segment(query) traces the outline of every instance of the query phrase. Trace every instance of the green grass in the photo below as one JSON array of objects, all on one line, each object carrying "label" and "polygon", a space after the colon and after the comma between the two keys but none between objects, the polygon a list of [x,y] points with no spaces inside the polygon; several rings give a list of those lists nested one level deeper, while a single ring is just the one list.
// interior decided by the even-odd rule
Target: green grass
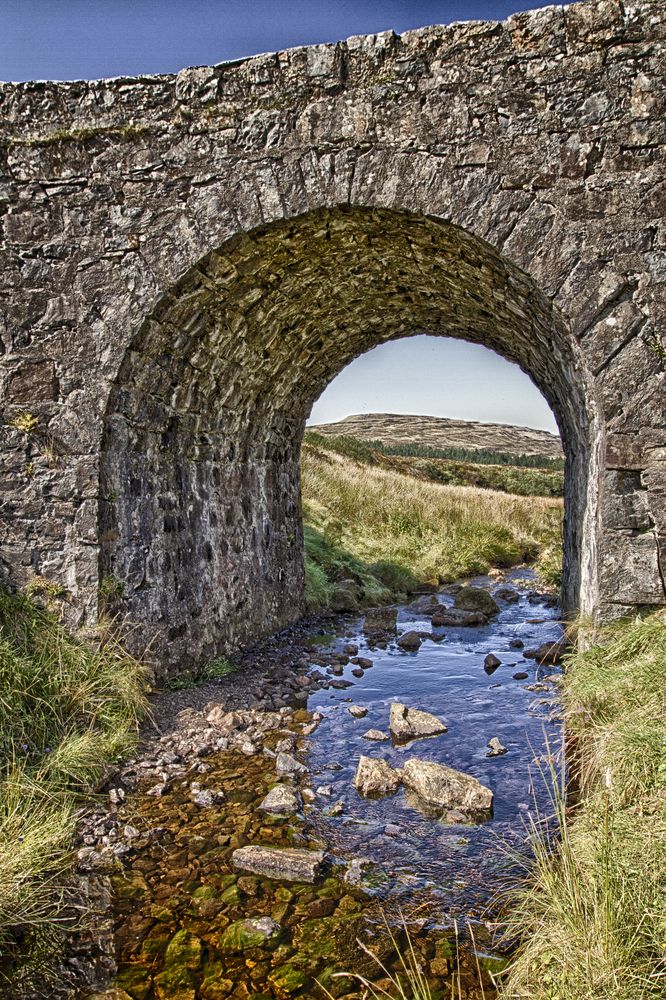
[{"label": "green grass", "polygon": [[358,604],[382,603],[412,590],[417,583],[439,584],[486,571],[492,567],[507,567],[534,559],[547,548],[559,549],[562,503],[555,499],[515,496],[495,491],[434,483],[366,460],[362,451],[354,457],[307,437],[303,445],[301,461],[306,562],[306,597],[309,608],[340,606],[341,590]]},{"label": "green grass", "polygon": [[305,443],[312,447],[326,450],[368,465],[375,465],[446,485],[471,486],[525,496],[562,497],[564,484],[563,460],[521,455],[514,456],[499,452],[450,448],[441,449],[409,444],[388,445],[379,441],[365,441],[346,435],[329,436],[310,431],[305,434]]},{"label": "green grass", "polygon": [[529,875],[510,905],[510,931],[523,941],[501,990],[503,1000],[649,1000],[666,997],[666,688],[663,681],[666,658],[666,619],[661,614],[604,628],[590,648],[570,658],[563,688],[570,764],[580,783],[580,799],[573,809],[567,808],[563,791],[553,796],[558,831],[553,837],[535,830],[535,861]]},{"label": "green grass", "polygon": [[[139,718],[146,706],[146,679],[143,669],[102,628],[85,639],[69,634],[52,612],[37,607],[26,595],[10,595],[0,589],[0,957],[0,984],[17,969],[28,954],[64,920],[63,904],[71,869],[71,839],[74,827],[74,811],[80,797],[97,781],[109,762],[119,759],[135,745]],[[20,976],[29,976],[31,968],[23,966]]]}]

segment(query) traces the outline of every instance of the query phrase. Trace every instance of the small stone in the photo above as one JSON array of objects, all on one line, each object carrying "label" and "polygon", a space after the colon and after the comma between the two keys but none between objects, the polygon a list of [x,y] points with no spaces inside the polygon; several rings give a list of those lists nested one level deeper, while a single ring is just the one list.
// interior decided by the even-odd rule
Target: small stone
[{"label": "small stone", "polygon": [[491,674],[501,665],[501,661],[494,653],[489,653],[484,660],[484,669],[487,674]]},{"label": "small stone", "polygon": [[363,738],[368,740],[380,742],[386,741],[390,738],[386,733],[377,729],[370,729],[363,734]]},{"label": "small stone", "polygon": [[162,782],[153,786],[147,790],[145,794],[150,796],[159,797],[163,796],[166,792],[167,786],[166,782]]},{"label": "small stone", "polygon": [[278,815],[291,815],[298,812],[302,806],[302,800],[299,794],[287,786],[278,784],[271,789],[264,798],[258,807],[260,811]]},{"label": "small stone", "polygon": [[344,800],[340,799],[333,804],[324,811],[325,815],[329,816],[334,817],[341,815],[344,811],[345,806],[344,804]]},{"label": "small stone", "polygon": [[371,659],[363,657],[357,657],[356,660],[357,665],[364,671],[371,668],[373,665],[374,661]]},{"label": "small stone", "polygon": [[519,639],[512,639],[509,644],[510,648],[519,650],[524,648],[524,642]]},{"label": "small stone", "polygon": [[304,773],[306,770],[305,766],[289,753],[282,751],[278,753],[276,760],[276,770],[278,775],[291,775]]},{"label": "small stone", "polygon": [[327,797],[331,797],[333,793],[333,785],[322,785],[317,787],[316,792],[317,796]]},{"label": "small stone", "polygon": [[344,880],[347,884],[358,886],[362,884],[365,875],[368,869],[372,867],[372,862],[366,859],[358,858],[354,858],[349,864],[344,876]]},{"label": "small stone", "polygon": [[388,836],[394,837],[401,836],[403,832],[403,828],[396,824],[388,823],[384,828],[384,833]]},{"label": "small stone", "polygon": [[349,714],[358,719],[364,718],[368,713],[368,709],[362,706],[358,705],[349,705],[348,710]]},{"label": "small stone", "polygon": [[348,643],[343,646],[343,653],[351,657],[357,656],[359,650],[357,645],[352,643]]},{"label": "small stone", "polygon": [[409,631],[402,634],[397,640],[397,646],[404,650],[409,652],[418,650],[422,644],[422,640],[417,631]]},{"label": "small stone", "polygon": [[489,757],[493,757],[506,754],[508,750],[497,737],[493,737],[488,741],[487,745],[489,749],[485,756]]},{"label": "small stone", "polygon": [[390,720],[389,725],[390,731],[396,740],[408,740],[437,735],[447,732],[447,726],[439,719],[430,713],[408,707],[401,703],[395,702],[390,705]]},{"label": "small stone", "polygon": [[361,795],[369,797],[388,795],[396,792],[401,782],[400,772],[394,769],[383,759],[371,758],[361,755],[353,782],[354,786]]},{"label": "small stone", "polygon": [[218,948],[223,952],[232,953],[276,942],[280,935],[281,931],[280,925],[269,916],[241,919],[229,925],[223,932],[217,943]]},{"label": "small stone", "polygon": [[467,611],[455,608],[446,608],[442,607],[432,616],[431,623],[434,628],[449,627],[469,627],[487,623],[487,617],[479,611]]},{"label": "small stone", "polygon": [[525,671],[518,671],[512,675],[514,680],[520,681],[528,679],[529,674]]},{"label": "small stone", "polygon": [[359,678],[363,677],[364,675],[364,671],[360,668],[354,668],[351,672],[354,677]]}]

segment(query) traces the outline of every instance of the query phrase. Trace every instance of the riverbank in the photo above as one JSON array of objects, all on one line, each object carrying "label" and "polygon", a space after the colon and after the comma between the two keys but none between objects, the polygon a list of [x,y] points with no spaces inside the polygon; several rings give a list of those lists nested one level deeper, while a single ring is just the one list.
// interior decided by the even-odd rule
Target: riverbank
[{"label": "riverbank", "polygon": [[569,767],[580,783],[579,801],[570,809],[557,791],[552,802],[560,823],[552,838],[536,836],[536,861],[520,891],[510,900],[508,911],[512,931],[523,943],[500,993],[504,1000],[662,1000],[666,995],[666,688],[663,681],[666,658],[666,617],[662,614],[614,625],[594,635],[594,645],[568,659],[562,693],[570,754]]}]

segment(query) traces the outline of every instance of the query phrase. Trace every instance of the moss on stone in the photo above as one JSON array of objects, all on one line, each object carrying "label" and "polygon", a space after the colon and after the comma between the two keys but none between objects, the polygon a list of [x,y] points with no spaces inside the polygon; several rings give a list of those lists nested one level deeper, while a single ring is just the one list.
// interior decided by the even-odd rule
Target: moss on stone
[{"label": "moss on stone", "polygon": [[165,968],[174,967],[196,970],[201,966],[203,954],[203,946],[200,939],[186,930],[179,930],[171,939],[166,950],[165,959]]}]

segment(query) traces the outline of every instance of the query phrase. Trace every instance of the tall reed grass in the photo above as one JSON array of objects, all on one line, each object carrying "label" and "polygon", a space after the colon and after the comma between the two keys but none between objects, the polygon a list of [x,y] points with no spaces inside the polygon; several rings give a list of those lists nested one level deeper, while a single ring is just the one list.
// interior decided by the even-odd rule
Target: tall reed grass
[{"label": "tall reed grass", "polygon": [[[452,581],[463,576],[485,572],[492,567],[508,567],[536,557],[544,546],[559,546],[562,510],[560,500],[538,497],[520,497],[489,490],[436,484],[352,459],[306,442],[302,450],[302,480],[304,521],[310,529],[318,531],[325,541],[370,567],[381,562],[404,572],[406,578],[432,583]],[[326,572],[326,565],[314,557],[313,561]]]},{"label": "tall reed grass", "polygon": [[663,680],[666,657],[666,621],[663,614],[611,626],[596,636],[595,645],[569,658],[563,691],[569,747],[569,763],[580,783],[579,801],[571,810],[562,789],[553,799],[557,822],[554,836],[537,829],[533,839],[535,859],[528,876],[509,905],[510,931],[523,942],[500,992],[503,1000],[654,1000],[666,997],[666,689]]},{"label": "tall reed grass", "polygon": [[146,706],[146,677],[140,664],[125,653],[109,631],[99,630],[85,639],[69,634],[52,612],[38,607],[25,595],[11,595],[0,588],[0,952],[2,976],[9,975],[12,963],[40,931],[63,921],[63,903],[71,867],[71,842],[77,798],[98,780],[106,765],[126,753],[136,742],[138,721]]}]

